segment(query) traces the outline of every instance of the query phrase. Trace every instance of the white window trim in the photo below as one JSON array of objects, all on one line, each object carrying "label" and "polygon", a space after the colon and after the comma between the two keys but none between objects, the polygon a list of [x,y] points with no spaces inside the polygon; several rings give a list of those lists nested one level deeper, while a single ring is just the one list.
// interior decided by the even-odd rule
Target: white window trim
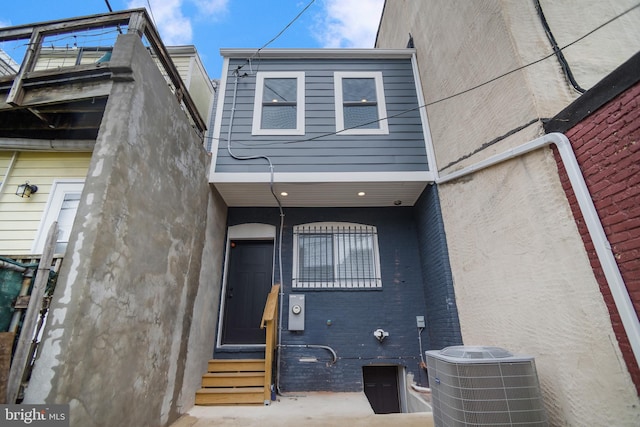
[{"label": "white window trim", "polygon": [[[252,130],[252,135],[305,135],[305,72],[258,72],[256,76],[256,85],[254,103]],[[270,78],[295,78],[297,83],[296,112],[296,129],[262,129],[262,125],[261,121],[262,115],[262,107],[264,88],[264,80]]]},{"label": "white window trim", "polygon": [[[382,288],[381,271],[379,251],[377,227],[363,224],[342,222],[317,222],[311,223],[301,224],[294,226],[292,280],[292,288],[298,290],[302,289],[315,290],[374,290]],[[332,228],[364,227],[372,229],[373,235],[373,245],[374,267],[377,279],[372,280],[372,282],[358,286],[354,286],[350,282],[334,283],[331,285],[324,284],[318,285],[307,282],[301,282],[297,280],[298,276],[299,253],[298,230],[303,227]],[[336,235],[336,234],[327,232],[326,234]]]},{"label": "white window trim", "polygon": [[39,226],[36,235],[32,248],[32,253],[39,254],[43,252],[48,232],[51,226],[58,218],[66,194],[71,193],[81,193],[83,189],[85,180],[72,180],[60,179],[53,181],[48,200],[43,211],[43,215]]},{"label": "white window trim", "polygon": [[[334,86],[336,119],[336,131],[344,135],[380,135],[389,133],[382,72],[334,72]],[[379,125],[378,129],[354,128],[345,130],[344,120],[343,99],[343,95],[342,80],[345,78],[373,78],[375,82],[377,101]]]}]

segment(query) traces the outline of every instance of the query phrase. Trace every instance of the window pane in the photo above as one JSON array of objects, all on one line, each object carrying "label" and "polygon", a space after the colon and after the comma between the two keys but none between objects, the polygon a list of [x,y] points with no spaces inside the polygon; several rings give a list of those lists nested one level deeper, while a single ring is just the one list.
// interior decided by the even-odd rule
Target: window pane
[{"label": "window pane", "polygon": [[261,129],[296,129],[297,108],[296,104],[297,96],[297,80],[294,78],[268,78],[264,80],[263,100],[261,123]]},{"label": "window pane", "polygon": [[320,282],[333,281],[333,259],[332,236],[327,234],[321,235],[315,235],[309,234],[299,236],[299,269],[298,280],[304,282]]},{"label": "window pane", "polygon": [[345,78],[342,80],[343,94],[343,102],[347,103],[350,102],[376,102],[377,100],[376,96],[375,79],[371,78]]},{"label": "window pane", "polygon": [[297,99],[297,79],[293,78],[266,78],[264,81],[263,102],[268,103],[281,102],[296,103]]},{"label": "window pane", "polygon": [[264,104],[262,110],[261,129],[296,129],[296,105],[290,106],[273,104]]},{"label": "window pane", "polygon": [[347,223],[313,223],[294,227],[294,244],[298,245],[294,255],[293,288],[328,289],[369,289],[382,288],[379,263],[376,227],[359,224]]},{"label": "window pane", "polygon": [[343,108],[344,116],[344,124],[345,128],[351,128],[357,126],[362,129],[378,129],[379,127],[377,105],[359,105],[355,106],[351,105],[349,106],[345,105]]},{"label": "window pane", "polygon": [[57,253],[61,253],[65,251],[69,238],[74,219],[79,205],[80,193],[66,193],[57,219],[58,223],[58,233],[55,251]]},{"label": "window pane", "polygon": [[336,236],[336,247],[338,264],[337,269],[339,279],[356,280],[368,281],[376,278],[375,274],[373,250],[373,236],[370,234],[340,234]]},{"label": "window pane", "polygon": [[377,99],[376,94],[375,79],[371,78],[346,78],[342,80],[343,94],[343,104],[344,124],[345,128],[358,127],[364,129],[379,129]]}]

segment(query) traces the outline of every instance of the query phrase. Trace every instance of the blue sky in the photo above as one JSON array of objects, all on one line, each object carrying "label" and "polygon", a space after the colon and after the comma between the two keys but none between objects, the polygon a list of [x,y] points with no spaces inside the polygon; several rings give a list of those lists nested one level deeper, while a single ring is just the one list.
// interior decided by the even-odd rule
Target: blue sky
[{"label": "blue sky", "polygon": [[[219,54],[219,48],[260,48],[278,33],[313,0],[108,0],[113,10],[122,10],[134,7],[146,7],[150,4],[153,17],[166,45],[178,45],[191,44],[195,45],[211,78],[219,78],[222,64]],[[274,42],[268,48],[299,48],[344,47],[373,48],[377,29],[384,0],[315,0],[304,14]],[[0,13],[0,27],[12,26],[37,22],[103,13],[108,11],[105,0],[33,0],[11,1],[4,0]]]}]

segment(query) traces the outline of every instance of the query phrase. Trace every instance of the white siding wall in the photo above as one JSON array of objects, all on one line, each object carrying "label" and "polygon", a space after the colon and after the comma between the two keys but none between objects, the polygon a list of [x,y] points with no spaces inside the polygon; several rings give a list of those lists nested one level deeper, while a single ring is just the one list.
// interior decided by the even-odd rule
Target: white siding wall
[{"label": "white siding wall", "polygon": [[[0,254],[13,255],[29,254],[45,208],[54,179],[85,178],[92,153],[48,153],[22,152],[18,156],[15,164],[0,196]],[[16,187],[26,181],[38,186],[38,191],[29,198],[21,198],[15,195]],[[3,152],[0,156],[0,170],[6,161],[6,156]]]},{"label": "white siding wall", "polygon": [[[213,98],[213,87],[205,70],[201,63],[196,57],[197,53],[189,54],[176,54],[171,52],[171,48],[169,48],[171,58],[175,66],[198,110],[202,118],[207,122],[209,115]],[[157,59],[155,60],[163,76],[167,78],[166,74]]]}]

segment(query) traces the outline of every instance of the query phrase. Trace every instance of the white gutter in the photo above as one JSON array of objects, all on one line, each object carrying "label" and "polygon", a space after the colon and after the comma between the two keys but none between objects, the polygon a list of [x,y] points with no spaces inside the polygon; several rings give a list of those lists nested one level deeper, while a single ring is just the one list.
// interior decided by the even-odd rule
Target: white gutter
[{"label": "white gutter", "polygon": [[630,297],[607,238],[569,140],[563,133],[551,133],[544,136],[502,153],[488,158],[482,161],[437,179],[435,183],[442,184],[472,173],[552,144],[556,145],[570,181],[595,249],[624,328],[629,340],[637,364],[640,364],[640,324],[632,303]]}]

